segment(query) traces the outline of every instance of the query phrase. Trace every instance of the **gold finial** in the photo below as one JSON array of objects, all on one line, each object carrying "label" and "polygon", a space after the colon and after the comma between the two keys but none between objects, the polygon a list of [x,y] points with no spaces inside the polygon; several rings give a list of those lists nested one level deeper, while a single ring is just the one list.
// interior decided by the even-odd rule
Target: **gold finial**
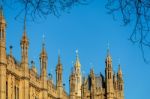
[{"label": "gold finial", "polygon": [[81,65],[79,60],[78,49],[76,51],[76,59],[75,66],[80,67]]},{"label": "gold finial", "polygon": [[122,75],[122,72],[120,64],[118,66],[118,74],[121,75]]},{"label": "gold finial", "polygon": [[107,48],[107,53],[106,62],[111,62],[112,61],[110,53],[110,46],[108,41]]},{"label": "gold finial", "polygon": [[47,55],[45,47],[45,35],[43,35],[42,48],[41,56],[47,57]]},{"label": "gold finial", "polygon": [[60,53],[60,48],[58,51],[58,64],[61,64]]}]

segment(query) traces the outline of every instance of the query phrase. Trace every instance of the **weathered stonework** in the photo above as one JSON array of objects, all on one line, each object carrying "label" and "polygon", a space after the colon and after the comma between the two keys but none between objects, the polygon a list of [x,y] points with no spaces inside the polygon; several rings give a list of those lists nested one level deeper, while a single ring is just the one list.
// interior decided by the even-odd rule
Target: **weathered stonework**
[{"label": "weathered stonework", "polygon": [[124,99],[124,83],[121,69],[119,64],[119,69],[117,74],[113,73],[112,60],[109,51],[108,52],[105,63],[106,63],[105,72],[105,77],[101,74],[97,76],[97,75],[94,74],[94,70],[92,68],[88,77],[83,77],[81,71],[81,66],[78,54],[78,51],[77,53],[76,60],[74,66],[74,68],[71,74],[69,79],[70,83],[70,95],[66,93],[66,92],[63,87],[63,80],[62,76],[63,72],[63,68],[61,63],[60,56],[58,56],[58,63],[56,66],[56,86],[53,82],[51,78],[47,76],[47,62],[48,58],[47,53],[45,47],[45,43],[43,42],[42,46],[42,50],[39,58],[40,60],[40,74],[37,73],[36,67],[33,61],[31,63],[31,68],[29,68],[28,55],[29,42],[27,36],[25,25],[25,22],[24,25],[24,29],[22,38],[20,43],[21,49],[21,62],[16,61],[12,53],[12,47],[10,47],[10,53],[6,55],[6,22],[3,14],[2,7],[0,10],[0,99]]}]

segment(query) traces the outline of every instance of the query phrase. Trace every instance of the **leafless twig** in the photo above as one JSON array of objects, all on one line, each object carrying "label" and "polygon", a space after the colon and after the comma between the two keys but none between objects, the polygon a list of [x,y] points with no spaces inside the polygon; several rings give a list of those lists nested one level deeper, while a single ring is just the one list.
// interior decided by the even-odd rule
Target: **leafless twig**
[{"label": "leafless twig", "polygon": [[138,44],[141,50],[143,58],[146,63],[149,63],[148,58],[146,56],[145,48],[148,48],[150,50],[150,19],[150,0],[108,0],[107,4],[106,5],[107,10],[108,8],[109,14],[114,14],[112,15],[119,14],[117,15],[121,14],[121,17],[123,22],[125,26],[131,24],[133,21],[134,27],[134,28],[131,34],[130,35],[129,39],[132,43],[137,44]]}]

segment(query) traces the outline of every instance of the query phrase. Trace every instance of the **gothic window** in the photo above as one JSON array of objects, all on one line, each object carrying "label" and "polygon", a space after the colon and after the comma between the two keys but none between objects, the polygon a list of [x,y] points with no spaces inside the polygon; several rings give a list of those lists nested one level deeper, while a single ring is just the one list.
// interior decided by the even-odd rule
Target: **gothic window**
[{"label": "gothic window", "polygon": [[15,91],[15,99],[19,99],[19,89],[16,85],[14,89],[15,89],[14,93]]},{"label": "gothic window", "polygon": [[78,77],[78,83],[80,83],[80,77]]},{"label": "gothic window", "polygon": [[38,97],[35,97],[35,99],[38,99]]},{"label": "gothic window", "polygon": [[2,33],[0,31],[0,40],[2,37]]},{"label": "gothic window", "polygon": [[110,74],[108,71],[108,79],[110,79],[110,76],[109,78]]},{"label": "gothic window", "polygon": [[4,38],[4,31],[2,29],[2,38]]},{"label": "gothic window", "polygon": [[120,88],[121,91],[123,89],[122,86],[122,85],[119,86]]},{"label": "gothic window", "polygon": [[0,39],[4,38],[4,35],[2,31],[0,31]]},{"label": "gothic window", "polygon": [[19,88],[17,86],[17,99],[19,99]]},{"label": "gothic window", "polygon": [[111,80],[111,71],[109,74]]},{"label": "gothic window", "polygon": [[15,99],[17,99],[16,94],[16,85],[14,88],[15,95]]},{"label": "gothic window", "polygon": [[108,79],[111,79],[111,72],[108,72]]},{"label": "gothic window", "polygon": [[6,99],[8,99],[8,82],[6,80]]}]

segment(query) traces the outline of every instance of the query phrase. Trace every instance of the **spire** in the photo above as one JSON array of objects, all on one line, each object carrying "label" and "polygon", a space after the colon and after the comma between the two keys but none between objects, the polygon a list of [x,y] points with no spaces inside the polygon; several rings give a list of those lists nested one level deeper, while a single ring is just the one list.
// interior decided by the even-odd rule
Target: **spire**
[{"label": "spire", "polygon": [[45,36],[43,34],[43,38],[42,47],[42,51],[40,56],[42,57],[46,57],[47,59],[47,55],[45,47]]},{"label": "spire", "polygon": [[56,68],[56,70],[60,68],[62,69],[61,59],[60,54],[60,50],[58,50],[58,62]]},{"label": "spire", "polygon": [[21,42],[21,44],[26,45],[30,44],[29,43],[26,32],[26,14],[24,18],[24,23],[23,34]]},{"label": "spire", "polygon": [[1,5],[0,8],[0,23],[6,24],[4,17],[3,11],[3,7]]},{"label": "spire", "polygon": [[113,77],[114,75],[113,79],[114,77],[114,82],[118,81],[117,80],[117,77],[115,71]]},{"label": "spire", "polygon": [[108,46],[107,44],[108,47],[107,48],[107,53],[106,62],[109,62],[109,64],[112,60],[110,53],[110,46],[108,42]]},{"label": "spire", "polygon": [[58,64],[61,64],[60,52],[60,50],[58,50]]},{"label": "spire", "polygon": [[75,66],[80,67],[81,66],[78,53],[78,50],[76,50],[76,59]]},{"label": "spire", "polygon": [[122,72],[120,64],[119,64],[118,68],[119,67],[118,71],[118,75],[122,76]]},{"label": "spire", "polygon": [[94,69],[92,67],[90,70],[90,74],[93,75],[94,73]]}]

